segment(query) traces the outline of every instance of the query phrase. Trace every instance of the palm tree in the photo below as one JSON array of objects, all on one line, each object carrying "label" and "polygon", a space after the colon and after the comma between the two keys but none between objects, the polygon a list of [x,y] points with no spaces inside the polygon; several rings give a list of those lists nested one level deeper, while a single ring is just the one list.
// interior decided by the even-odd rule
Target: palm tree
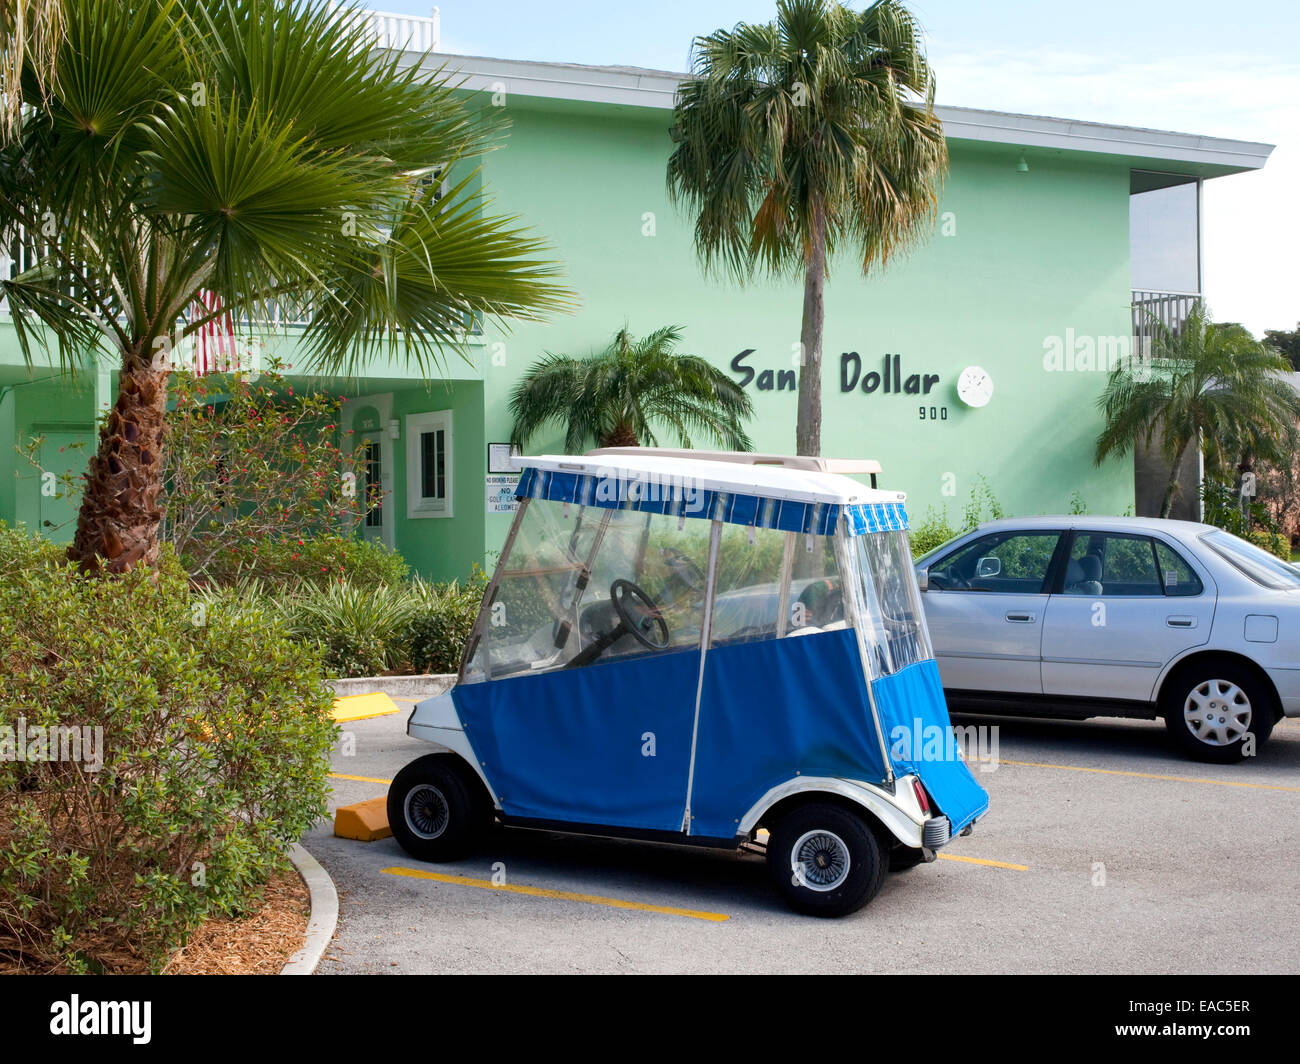
[{"label": "palm tree", "polygon": [[1177,331],[1152,318],[1155,335],[1151,358],[1114,367],[1099,402],[1106,423],[1096,443],[1095,462],[1127,454],[1140,438],[1148,448],[1159,432],[1163,454],[1171,466],[1159,516],[1168,518],[1177,487],[1178,468],[1189,446],[1203,446],[1208,454],[1274,454],[1277,441],[1286,439],[1300,414],[1300,397],[1285,377],[1291,368],[1288,361],[1237,324],[1217,324],[1210,320],[1203,302],[1198,299]]},{"label": "palm tree", "polygon": [[267,319],[273,303],[312,320],[298,340],[310,366],[323,373],[352,373],[382,349],[403,358],[426,376],[460,345],[469,315],[530,318],[569,305],[542,245],[508,219],[490,213],[470,161],[499,142],[501,128],[489,109],[467,106],[446,79],[376,51],[361,24],[313,0],[64,0],[64,35],[48,92],[30,91],[20,132],[0,153],[0,226],[11,240],[19,227],[35,241],[36,266],[2,285],[26,359],[52,333],[63,365],[93,363],[103,346],[120,369],[119,392],[90,463],[70,557],[89,570],[117,571],[158,557],[168,372],[176,346],[216,320]]},{"label": "palm tree", "polygon": [[753,447],[742,422],[753,414],[749,396],[727,375],[699,356],[676,353],[682,329],[670,325],[637,340],[623,327],[606,350],[583,359],[548,353],[521,378],[511,395],[510,408],[514,421],[512,442],[522,448],[536,432],[549,422],[564,423],[566,452],[579,453],[594,439],[600,447],[658,445],[652,424],[661,422],[673,429],[683,446],[692,447],[692,433],[703,433],[730,449],[749,450]]},{"label": "palm tree", "polygon": [[947,168],[946,142],[933,106],[935,82],[915,19],[897,0],[876,0],[860,14],[833,0],[778,0],[776,21],[760,25],[741,24],[694,40],[693,74],[679,87],[672,134],[677,144],[668,163],[669,195],[695,212],[695,246],[707,271],[721,271],[744,281],[756,271],[803,278],[803,306],[796,446],[800,455],[820,454],[823,291],[832,257],[841,244],[851,245],[864,273],[920,238],[937,205],[937,186]]}]

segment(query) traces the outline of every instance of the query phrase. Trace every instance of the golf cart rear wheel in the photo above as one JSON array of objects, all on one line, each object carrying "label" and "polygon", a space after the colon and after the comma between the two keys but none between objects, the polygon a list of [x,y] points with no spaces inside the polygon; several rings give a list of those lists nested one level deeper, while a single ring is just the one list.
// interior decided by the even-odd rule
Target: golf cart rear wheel
[{"label": "golf cart rear wheel", "polygon": [[866,817],[839,805],[819,802],[800,806],[783,817],[773,828],[767,846],[767,861],[776,886],[791,907],[810,916],[836,917],[852,913],[869,902],[879,890],[888,867],[888,857]]},{"label": "golf cart rear wheel", "polygon": [[480,797],[466,780],[465,773],[450,756],[434,754],[421,758],[405,766],[391,783],[387,798],[387,812],[389,825],[394,837],[406,852],[418,860],[436,862],[455,860],[471,851],[481,835],[487,820]]},{"label": "golf cart rear wheel", "polygon": [[1235,762],[1256,751],[1270,736],[1276,717],[1276,705],[1271,693],[1250,670],[1233,662],[1215,660],[1187,668],[1167,682],[1162,701],[1166,726],[1181,747],[1196,760],[1222,764]]}]

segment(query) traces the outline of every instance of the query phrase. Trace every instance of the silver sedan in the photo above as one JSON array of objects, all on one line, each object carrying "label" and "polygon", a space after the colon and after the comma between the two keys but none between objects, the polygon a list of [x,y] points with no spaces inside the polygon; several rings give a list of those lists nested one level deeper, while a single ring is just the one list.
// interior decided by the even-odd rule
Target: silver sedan
[{"label": "silver sedan", "polygon": [[1094,716],[1163,717],[1171,734],[1192,757],[1223,764],[1254,754],[1282,716],[1300,716],[1300,570],[1243,540],[1208,524],[1154,519],[1060,516],[992,520],[926,554],[915,562],[926,615],[946,695],[954,710],[1081,719]]}]

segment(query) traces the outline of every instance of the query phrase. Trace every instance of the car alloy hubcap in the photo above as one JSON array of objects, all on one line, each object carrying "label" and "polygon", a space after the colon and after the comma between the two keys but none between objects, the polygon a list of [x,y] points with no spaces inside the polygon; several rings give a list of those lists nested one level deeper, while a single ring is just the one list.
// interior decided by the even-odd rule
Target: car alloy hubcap
[{"label": "car alloy hubcap", "polygon": [[792,868],[799,883],[809,889],[820,892],[830,891],[841,885],[848,876],[851,863],[848,847],[839,836],[829,831],[818,830],[805,833],[795,843],[791,850]]},{"label": "car alloy hubcap", "polygon": [[437,838],[445,831],[450,819],[450,811],[445,797],[441,791],[429,784],[420,784],[408,791],[404,803],[404,814],[407,825],[416,836],[428,840]]},{"label": "car alloy hubcap", "polygon": [[1227,746],[1239,741],[1249,729],[1252,717],[1251,703],[1243,690],[1232,682],[1220,679],[1210,679],[1198,685],[1189,694],[1184,705],[1184,718],[1191,733],[1199,741],[1212,746]]}]

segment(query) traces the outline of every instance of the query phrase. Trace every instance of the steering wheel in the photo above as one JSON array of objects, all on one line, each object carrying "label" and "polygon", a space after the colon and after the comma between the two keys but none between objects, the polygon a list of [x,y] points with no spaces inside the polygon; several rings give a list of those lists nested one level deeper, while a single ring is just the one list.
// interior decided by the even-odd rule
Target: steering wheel
[{"label": "steering wheel", "polygon": [[[660,609],[644,590],[629,580],[619,579],[611,583],[610,593],[611,601],[624,629],[646,648],[660,651],[669,645],[669,629]],[[658,641],[653,640],[652,635],[657,630],[659,637]]]}]

